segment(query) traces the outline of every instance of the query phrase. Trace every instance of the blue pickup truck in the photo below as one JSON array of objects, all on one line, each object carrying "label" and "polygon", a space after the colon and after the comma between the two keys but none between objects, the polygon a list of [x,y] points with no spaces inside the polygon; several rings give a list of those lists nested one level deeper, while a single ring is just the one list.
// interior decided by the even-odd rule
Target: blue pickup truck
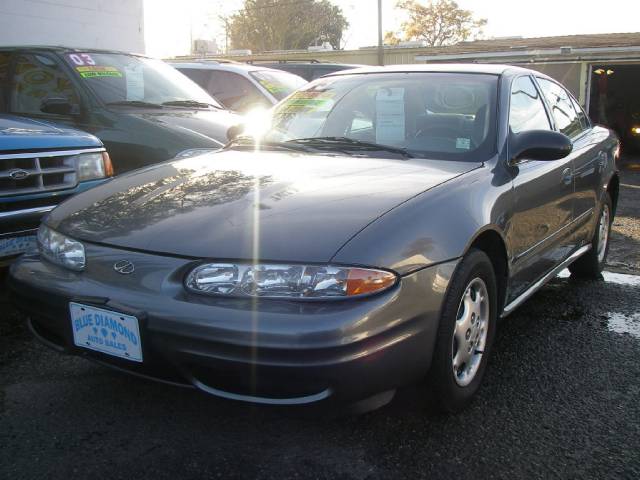
[{"label": "blue pickup truck", "polygon": [[113,175],[113,168],[109,157],[101,141],[92,135],[77,130],[59,126],[50,123],[0,114],[0,266],[8,264],[12,259],[35,245],[35,234],[42,217],[66,198],[98,184]]}]

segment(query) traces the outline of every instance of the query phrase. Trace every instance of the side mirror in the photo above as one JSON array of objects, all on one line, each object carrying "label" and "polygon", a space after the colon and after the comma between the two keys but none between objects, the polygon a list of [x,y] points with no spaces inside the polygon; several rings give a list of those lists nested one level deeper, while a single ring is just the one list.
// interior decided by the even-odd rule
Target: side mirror
[{"label": "side mirror", "polygon": [[509,146],[511,164],[523,159],[527,159],[543,161],[550,161],[564,158],[572,152],[573,144],[567,136],[559,132],[547,130],[533,130],[521,132],[516,134],[512,133],[510,137]]},{"label": "side mirror", "polygon": [[69,100],[65,98],[59,97],[50,97],[42,101],[40,108],[42,112],[46,113],[62,115],[69,115],[73,112],[73,107]]}]

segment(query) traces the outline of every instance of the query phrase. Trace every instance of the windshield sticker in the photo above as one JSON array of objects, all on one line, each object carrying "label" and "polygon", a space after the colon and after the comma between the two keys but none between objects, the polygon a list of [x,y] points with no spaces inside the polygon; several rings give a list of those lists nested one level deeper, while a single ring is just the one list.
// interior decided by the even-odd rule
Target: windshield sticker
[{"label": "windshield sticker", "polygon": [[89,54],[85,53],[79,53],[77,54],[69,54],[68,57],[71,61],[71,62],[77,66],[94,66],[97,64],[94,60]]},{"label": "windshield sticker", "polygon": [[330,111],[334,103],[333,97],[335,93],[324,91],[296,91],[277,111],[277,113],[296,113],[316,111]]},{"label": "windshield sticker", "polygon": [[274,94],[278,94],[287,93],[288,90],[286,86],[276,84],[263,79],[258,79],[259,83],[270,93],[276,95]]},{"label": "windshield sticker", "polygon": [[460,149],[469,150],[471,146],[471,142],[469,138],[457,138],[456,141],[456,149]]},{"label": "windshield sticker", "polygon": [[405,140],[405,115],[404,88],[384,88],[376,91],[376,142],[382,144],[391,145],[400,143]]},{"label": "windshield sticker", "polygon": [[140,100],[144,100],[144,84],[143,69],[142,65],[138,64],[125,67],[126,87],[126,100],[131,101]]},{"label": "windshield sticker", "polygon": [[82,78],[107,77],[122,77],[122,73],[114,67],[104,66],[77,66],[76,69]]}]

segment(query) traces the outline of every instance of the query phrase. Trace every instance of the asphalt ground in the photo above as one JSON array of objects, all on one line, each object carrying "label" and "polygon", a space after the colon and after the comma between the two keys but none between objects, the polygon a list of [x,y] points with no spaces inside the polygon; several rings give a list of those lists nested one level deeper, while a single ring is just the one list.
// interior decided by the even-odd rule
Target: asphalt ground
[{"label": "asphalt ground", "polygon": [[414,478],[625,478],[640,479],[640,276],[640,233],[640,163],[623,163],[621,198],[613,236],[608,272],[602,281],[581,282],[562,276],[554,280],[499,326],[493,356],[477,399],[467,411],[451,417],[437,413],[426,386],[411,386],[399,392],[391,404],[362,416],[303,415],[284,409],[269,409],[220,400],[194,391],[141,380],[80,359],[57,354],[36,342],[25,329],[23,316],[12,308],[6,293],[0,294],[0,478],[180,479],[203,478],[316,478],[341,479]]}]

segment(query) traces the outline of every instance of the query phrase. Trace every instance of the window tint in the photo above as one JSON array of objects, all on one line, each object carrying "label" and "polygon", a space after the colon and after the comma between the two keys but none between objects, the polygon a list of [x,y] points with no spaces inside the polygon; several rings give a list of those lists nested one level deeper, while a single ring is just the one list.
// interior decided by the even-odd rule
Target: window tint
[{"label": "window tint", "polygon": [[0,52],[0,112],[4,112],[6,109],[6,100],[8,91],[9,83],[9,70],[10,54],[6,52]]},{"label": "window tint", "polygon": [[286,141],[325,137],[345,137],[356,140],[405,148],[413,155],[448,160],[483,161],[496,151],[495,124],[497,77],[492,75],[473,74],[417,73],[410,74],[394,73],[336,76],[319,79],[301,88],[278,104],[272,112],[271,128],[263,137],[269,141]]},{"label": "window tint", "polygon": [[557,129],[569,137],[574,137],[581,133],[584,129],[580,119],[573,105],[571,97],[565,89],[555,83],[545,79],[539,78],[538,81],[542,89],[544,95],[551,108]]},{"label": "window tint", "polygon": [[581,107],[573,97],[571,97],[572,103],[577,113],[583,130],[590,128],[590,121],[588,117],[584,111]]},{"label": "window tint", "polygon": [[192,68],[187,68],[175,67],[182,73],[188,77],[200,86],[206,90],[207,85],[210,75],[208,70]]},{"label": "window tint", "polygon": [[235,73],[222,71],[211,70],[209,79],[205,88],[207,92],[219,100],[227,108],[236,111],[244,113],[258,106],[262,106],[271,107],[270,103],[249,80]]},{"label": "window tint", "polygon": [[42,114],[41,108],[44,100],[51,98],[65,98],[72,106],[71,113],[80,113],[79,97],[70,79],[57,63],[50,57],[38,54],[24,54],[17,57],[9,93],[10,110],[17,113]]},{"label": "window tint", "polygon": [[511,129],[514,133],[518,133],[522,131],[543,129],[541,130],[550,130],[551,128],[542,100],[530,77],[520,77],[514,81],[512,86],[511,97],[509,122]]}]

